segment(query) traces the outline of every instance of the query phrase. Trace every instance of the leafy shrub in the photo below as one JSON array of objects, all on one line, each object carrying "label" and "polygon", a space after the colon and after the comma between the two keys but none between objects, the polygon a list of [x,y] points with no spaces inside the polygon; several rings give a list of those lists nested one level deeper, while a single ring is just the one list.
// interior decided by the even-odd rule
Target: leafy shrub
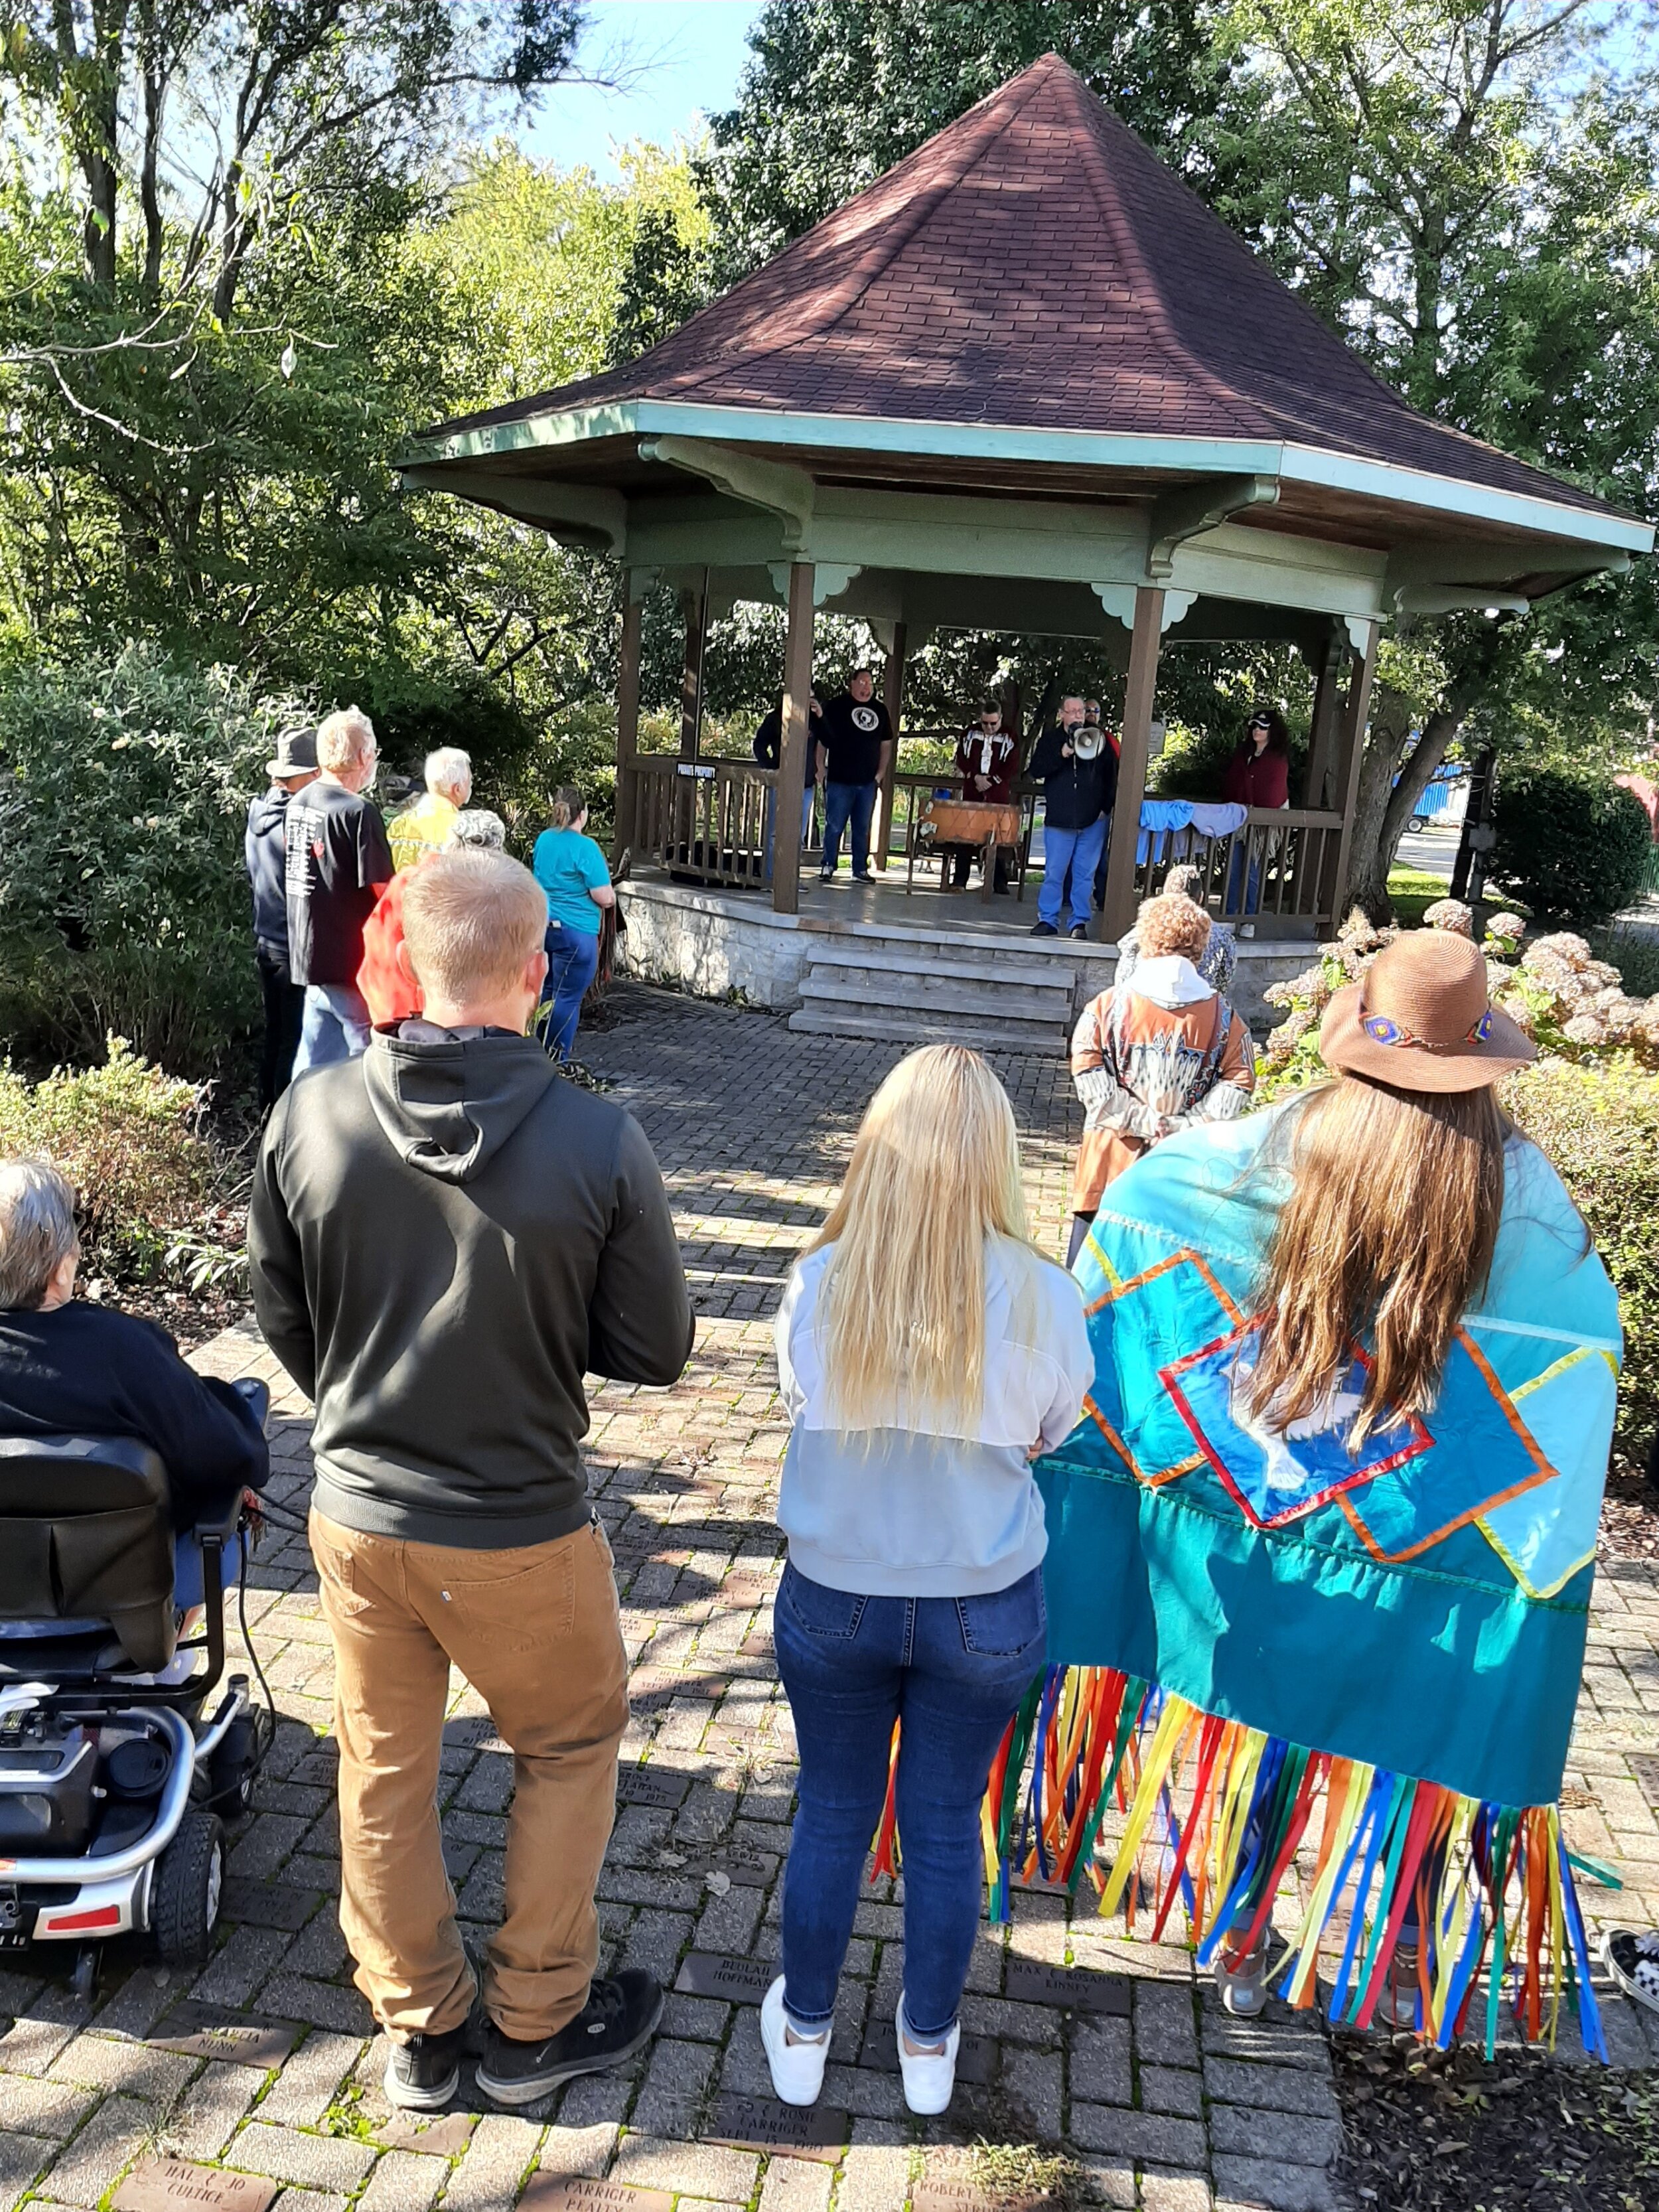
[{"label": "leafy shrub", "polygon": [[128,1036],[138,1054],[186,1078],[200,1079],[223,1070],[231,1048],[259,1018],[259,997],[249,939],[241,933],[219,934],[205,944],[156,946],[129,942],[73,952],[59,935],[0,934],[0,1036],[15,1055],[34,1066],[95,1063],[110,1033]]},{"label": "leafy shrub", "polygon": [[110,1037],[104,1064],[77,1072],[58,1071],[33,1085],[6,1064],[0,1064],[0,1155],[33,1154],[50,1158],[76,1187],[86,1270],[121,1281],[152,1278],[172,1264],[198,1276],[204,1261],[214,1273],[230,1258],[224,1243],[235,1231],[223,1218],[224,1173],[218,1158],[200,1132],[201,1092],[137,1056],[125,1039]]},{"label": "leafy shrub", "polygon": [[1500,775],[1495,817],[1496,839],[1488,874],[1535,910],[1561,917],[1600,921],[1631,902],[1640,890],[1652,842],[1646,816],[1635,799],[1600,775],[1548,763],[1506,763]]},{"label": "leafy shrub", "polygon": [[1620,1393],[1621,1428],[1631,1448],[1645,1445],[1659,1428],[1659,1079],[1621,1056],[1577,1066],[1547,1059],[1508,1079],[1501,1094],[1507,1109],[1553,1162],[1581,1212],[1619,1294],[1626,1346]]},{"label": "leafy shrub", "polygon": [[230,671],[185,669],[152,648],[130,646],[114,658],[64,669],[39,665],[15,675],[0,692],[0,896],[9,930],[0,953],[0,1006],[15,1049],[94,1056],[112,1030],[173,1067],[205,1073],[229,1033],[246,1024],[258,1006],[249,946],[249,896],[241,855],[247,799],[264,786],[264,766],[281,724],[302,714],[295,702],[259,698]]}]

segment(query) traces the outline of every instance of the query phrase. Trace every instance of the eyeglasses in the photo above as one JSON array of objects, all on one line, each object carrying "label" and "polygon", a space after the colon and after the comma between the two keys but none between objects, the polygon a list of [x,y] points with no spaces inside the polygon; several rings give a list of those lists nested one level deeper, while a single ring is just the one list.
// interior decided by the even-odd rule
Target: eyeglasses
[{"label": "eyeglasses", "polygon": [[[1361,1016],[1361,1027],[1374,1042],[1387,1047],[1417,1045],[1426,1050],[1447,1049],[1418,1037],[1402,1024],[1381,1013]],[[1487,1042],[1492,1035],[1493,1016],[1489,1007],[1468,1032],[1462,1042],[1472,1044]]]}]

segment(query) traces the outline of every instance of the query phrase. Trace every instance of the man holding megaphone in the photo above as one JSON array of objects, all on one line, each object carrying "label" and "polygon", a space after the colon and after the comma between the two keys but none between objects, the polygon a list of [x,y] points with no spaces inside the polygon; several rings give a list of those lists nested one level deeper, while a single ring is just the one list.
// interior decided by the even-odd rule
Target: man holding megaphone
[{"label": "man holding megaphone", "polygon": [[1061,702],[1060,722],[1043,732],[1032,756],[1030,774],[1043,785],[1045,796],[1044,862],[1034,935],[1058,936],[1069,875],[1070,937],[1086,939],[1092,890],[1115,793],[1117,762],[1100,726],[1086,722],[1083,698],[1069,696]]}]

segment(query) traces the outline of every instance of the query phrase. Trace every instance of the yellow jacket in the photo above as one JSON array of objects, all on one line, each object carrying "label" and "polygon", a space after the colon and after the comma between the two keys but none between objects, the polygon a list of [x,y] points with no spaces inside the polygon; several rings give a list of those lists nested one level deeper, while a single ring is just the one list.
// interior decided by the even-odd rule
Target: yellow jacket
[{"label": "yellow jacket", "polygon": [[389,823],[387,830],[395,870],[401,872],[443,848],[459,811],[450,800],[437,793],[428,793]]}]

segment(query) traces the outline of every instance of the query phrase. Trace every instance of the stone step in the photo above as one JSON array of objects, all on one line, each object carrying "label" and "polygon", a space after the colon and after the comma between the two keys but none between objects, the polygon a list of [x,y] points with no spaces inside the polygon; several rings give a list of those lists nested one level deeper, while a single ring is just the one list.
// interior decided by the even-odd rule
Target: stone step
[{"label": "stone step", "polygon": [[878,969],[822,969],[816,960],[802,978],[800,988],[804,1003],[866,1007],[933,1018],[963,1017],[986,1024],[1063,1035],[1069,1026],[1071,996],[1068,989],[978,981],[954,973],[934,972],[899,975]]},{"label": "stone step", "polygon": [[854,976],[902,975],[927,978],[945,975],[953,980],[1053,994],[1056,1004],[1070,1004],[1074,973],[1070,964],[1052,963],[1031,956],[994,957],[981,951],[954,956],[944,942],[938,947],[900,945],[889,948],[860,940],[845,945],[814,946],[809,957],[811,969],[842,970]]},{"label": "stone step", "polygon": [[823,945],[842,957],[890,963],[921,960],[943,964],[989,965],[1007,975],[1036,981],[1071,976],[1079,960],[1112,958],[1116,948],[1063,937],[1035,941],[1024,933],[1006,935],[929,933],[858,929],[824,934]]},{"label": "stone step", "polygon": [[1066,1038],[1059,1024],[1049,1030],[1004,1023],[995,1026],[962,1020],[939,1020],[876,1007],[824,1006],[807,1002],[789,1016],[788,1028],[797,1033],[890,1041],[912,1048],[937,1042],[958,1044],[981,1051],[1062,1056]]}]

